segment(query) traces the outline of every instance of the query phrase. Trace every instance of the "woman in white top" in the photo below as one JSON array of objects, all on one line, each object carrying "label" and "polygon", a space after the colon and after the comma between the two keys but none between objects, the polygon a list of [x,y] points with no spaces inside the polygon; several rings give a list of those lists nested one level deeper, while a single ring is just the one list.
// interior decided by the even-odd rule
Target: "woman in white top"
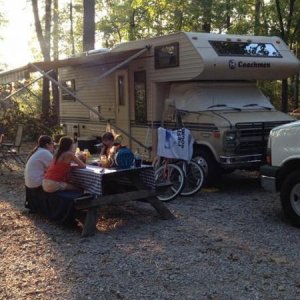
[{"label": "woman in white top", "polygon": [[25,177],[26,196],[25,207],[33,211],[40,210],[41,200],[42,196],[43,198],[42,182],[46,171],[53,159],[54,145],[53,141],[51,137],[46,135],[39,136],[39,138],[36,146],[30,154],[25,167],[24,177]]}]

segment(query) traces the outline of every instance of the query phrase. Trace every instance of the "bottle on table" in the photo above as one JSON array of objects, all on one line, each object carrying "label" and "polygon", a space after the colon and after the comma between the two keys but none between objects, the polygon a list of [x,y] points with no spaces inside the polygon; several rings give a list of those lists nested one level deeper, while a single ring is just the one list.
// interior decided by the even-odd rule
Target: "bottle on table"
[{"label": "bottle on table", "polygon": [[75,153],[75,154],[78,158],[81,153],[81,151],[79,147],[77,147]]},{"label": "bottle on table", "polygon": [[83,153],[85,154],[87,159],[88,159],[91,155],[88,149],[84,149]]},{"label": "bottle on table", "polygon": [[134,161],[135,167],[139,168],[140,167],[141,167],[142,160],[139,150],[139,149],[138,147],[134,154]]}]

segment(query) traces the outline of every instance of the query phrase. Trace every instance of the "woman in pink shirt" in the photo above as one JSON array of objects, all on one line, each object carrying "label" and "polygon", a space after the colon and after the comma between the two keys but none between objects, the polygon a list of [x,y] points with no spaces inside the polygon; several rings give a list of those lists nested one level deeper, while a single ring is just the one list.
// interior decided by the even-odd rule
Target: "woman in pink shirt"
[{"label": "woman in pink shirt", "polygon": [[62,137],[59,142],[59,147],[57,152],[53,160],[46,173],[42,184],[43,190],[49,193],[64,190],[79,190],[78,188],[69,182],[69,176],[71,168],[71,164],[72,162],[76,163],[78,168],[84,168],[87,166],[80,159],[76,157],[72,147],[74,143],[72,138],[68,137]]}]

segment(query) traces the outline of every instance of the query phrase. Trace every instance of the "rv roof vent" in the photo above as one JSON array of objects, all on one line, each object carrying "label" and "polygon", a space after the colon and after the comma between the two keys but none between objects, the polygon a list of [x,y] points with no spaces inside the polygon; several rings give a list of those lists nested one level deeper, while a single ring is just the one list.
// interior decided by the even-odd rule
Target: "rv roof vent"
[{"label": "rv roof vent", "polygon": [[100,54],[109,52],[110,50],[107,48],[100,48],[98,49],[90,50],[86,52],[86,54],[87,56],[92,55]]}]

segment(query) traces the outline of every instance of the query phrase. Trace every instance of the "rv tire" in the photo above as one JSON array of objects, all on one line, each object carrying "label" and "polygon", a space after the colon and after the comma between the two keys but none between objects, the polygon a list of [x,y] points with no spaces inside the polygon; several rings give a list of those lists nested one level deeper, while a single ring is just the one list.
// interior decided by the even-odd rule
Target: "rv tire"
[{"label": "rv tire", "polygon": [[209,150],[205,149],[195,149],[194,154],[193,160],[194,160],[200,164],[203,169],[205,173],[205,181],[204,186],[210,186],[215,184],[217,178],[220,178],[221,173],[222,175],[221,169],[219,165]]},{"label": "rv tire", "polygon": [[280,197],[282,207],[285,217],[290,221],[292,225],[296,227],[300,227],[300,171],[298,170],[292,173],[285,179],[281,188]]}]

